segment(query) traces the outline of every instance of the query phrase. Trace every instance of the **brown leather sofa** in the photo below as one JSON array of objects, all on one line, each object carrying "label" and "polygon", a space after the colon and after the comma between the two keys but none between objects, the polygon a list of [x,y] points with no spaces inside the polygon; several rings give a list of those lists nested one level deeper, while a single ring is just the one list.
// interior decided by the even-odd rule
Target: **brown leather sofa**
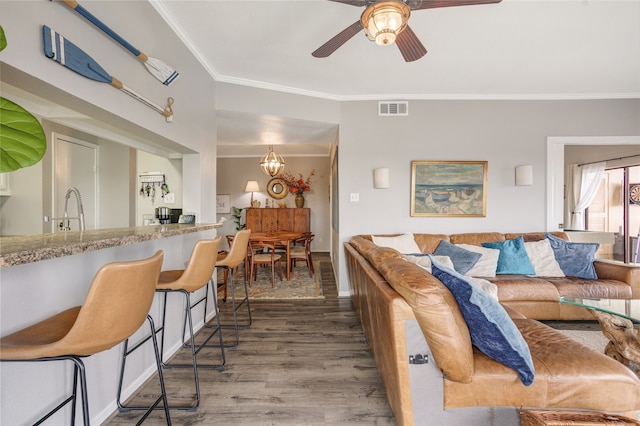
[{"label": "brown leather sofa", "polygon": [[[622,413],[632,417],[635,410],[640,410],[640,380],[626,367],[601,353],[596,352],[510,307],[511,303],[504,303],[505,307],[530,348],[536,372],[534,383],[527,387],[521,383],[516,372],[486,356],[472,345],[469,331],[453,296],[441,282],[422,268],[403,259],[401,254],[390,248],[376,246],[368,236],[357,236],[344,245],[353,304],[360,317],[365,334],[385,386],[390,404],[399,425],[504,425],[519,424],[518,408],[535,408],[593,410]],[[414,237],[423,252],[433,252],[441,237],[456,241],[488,241],[509,238],[510,234],[468,234],[464,237],[421,234]],[[615,277],[629,280],[629,284],[637,285],[637,270],[624,274],[617,271]],[[530,306],[511,296],[515,306]],[[527,234],[526,238],[542,238],[545,234]],[[545,308],[545,312],[560,313],[558,309]],[[601,271],[613,274],[606,265]],[[548,299],[543,306],[552,304]]]}]

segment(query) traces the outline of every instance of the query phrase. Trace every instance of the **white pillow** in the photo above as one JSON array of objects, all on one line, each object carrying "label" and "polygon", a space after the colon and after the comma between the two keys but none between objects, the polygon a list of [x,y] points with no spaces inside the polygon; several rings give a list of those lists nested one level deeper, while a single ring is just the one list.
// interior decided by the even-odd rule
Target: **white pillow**
[{"label": "white pillow", "polygon": [[500,250],[467,244],[456,244],[456,246],[481,254],[482,256],[474,266],[468,271],[464,275],[472,277],[495,277],[497,268],[498,260],[500,254]]},{"label": "white pillow", "polygon": [[[430,274],[432,271],[431,267],[432,265],[430,257],[426,255],[404,255],[403,258],[408,261],[412,263],[416,264],[427,270]],[[433,256],[437,261],[450,268],[454,270],[454,267],[450,257],[446,256]]]},{"label": "white pillow", "polygon": [[498,301],[498,289],[497,285],[488,281],[484,279],[479,278],[469,277],[470,280],[497,301]]},{"label": "white pillow", "polygon": [[412,254],[421,253],[420,249],[416,243],[414,237],[412,233],[408,233],[398,236],[392,237],[388,237],[372,236],[372,240],[376,245],[384,247],[388,247],[392,248],[396,250],[402,254]]},{"label": "white pillow", "polygon": [[543,240],[531,242],[525,242],[525,249],[537,276],[550,277],[564,277],[565,275],[559,265],[555,258],[554,252],[548,239],[543,239]]}]

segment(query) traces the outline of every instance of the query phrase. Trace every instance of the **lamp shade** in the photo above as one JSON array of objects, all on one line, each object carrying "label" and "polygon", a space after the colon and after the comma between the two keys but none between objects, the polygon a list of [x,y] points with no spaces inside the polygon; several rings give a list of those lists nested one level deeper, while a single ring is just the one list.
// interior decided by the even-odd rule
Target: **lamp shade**
[{"label": "lamp shade", "polygon": [[389,168],[378,168],[374,170],[374,188],[379,189],[385,189],[390,187]]},{"label": "lamp shade", "polygon": [[245,192],[259,192],[260,190],[259,185],[257,181],[247,181],[246,187],[245,188]]},{"label": "lamp shade", "polygon": [[515,186],[529,186],[533,185],[533,165],[521,165],[515,167]]}]

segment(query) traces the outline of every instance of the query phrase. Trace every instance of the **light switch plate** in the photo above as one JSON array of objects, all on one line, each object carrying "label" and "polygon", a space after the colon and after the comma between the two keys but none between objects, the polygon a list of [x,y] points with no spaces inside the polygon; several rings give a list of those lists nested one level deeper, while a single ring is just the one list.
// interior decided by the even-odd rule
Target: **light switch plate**
[{"label": "light switch plate", "polygon": [[173,193],[166,193],[164,196],[164,202],[167,204],[174,204],[175,202],[175,194]]},{"label": "light switch plate", "polygon": [[350,193],[350,201],[353,202],[359,202],[359,193]]}]

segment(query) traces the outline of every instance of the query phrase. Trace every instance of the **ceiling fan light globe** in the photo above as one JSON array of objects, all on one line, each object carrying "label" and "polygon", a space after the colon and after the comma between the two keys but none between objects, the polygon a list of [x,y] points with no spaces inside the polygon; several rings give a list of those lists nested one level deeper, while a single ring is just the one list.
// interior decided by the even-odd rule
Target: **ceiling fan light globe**
[{"label": "ceiling fan light globe", "polygon": [[385,31],[377,34],[375,38],[375,41],[377,45],[384,46],[393,44],[395,41],[396,37],[395,33],[389,31]]},{"label": "ceiling fan light globe", "polygon": [[382,2],[377,2],[369,6],[363,13],[361,17],[361,23],[365,30],[365,34],[369,40],[374,41],[381,46],[393,44],[397,35],[406,28],[407,23],[410,16],[410,9],[406,4],[400,1],[384,1]]}]

